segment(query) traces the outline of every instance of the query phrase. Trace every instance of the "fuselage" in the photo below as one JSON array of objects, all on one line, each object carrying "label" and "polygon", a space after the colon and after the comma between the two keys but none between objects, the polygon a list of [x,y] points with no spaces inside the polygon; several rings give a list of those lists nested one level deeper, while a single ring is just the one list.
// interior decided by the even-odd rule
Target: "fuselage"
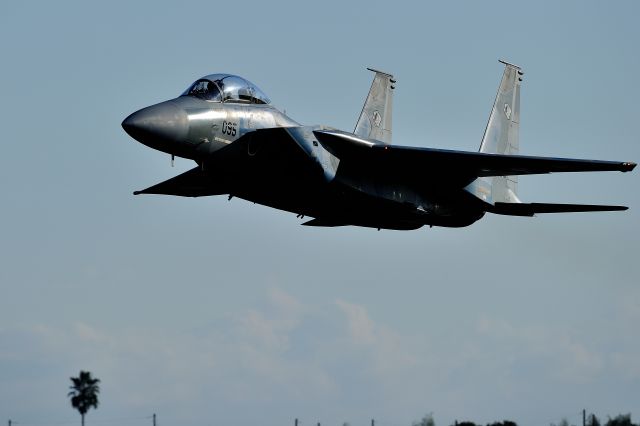
[{"label": "fuselage", "polygon": [[352,134],[323,126],[302,126],[271,105],[269,98],[256,86],[243,78],[228,74],[212,74],[197,80],[179,97],[137,111],[123,121],[122,126],[134,139],[157,150],[196,161],[198,167],[133,194],[159,194],[194,197],[226,194],[312,218],[303,224],[310,226],[335,226],[348,225],[407,230],[429,225],[452,227],[468,226],[488,213],[516,216],[533,216],[539,213],[558,213],[627,210],[626,206],[606,205],[542,203],[522,203],[517,194],[517,176],[563,172],[632,171],[637,164],[628,162],[528,156],[519,155],[520,91],[523,73],[519,66],[502,61],[505,67],[478,153],[472,152],[392,145],[392,99],[396,81],[391,74],[371,69],[376,74]]},{"label": "fuselage", "polygon": [[249,132],[264,128],[298,126],[296,122],[270,105],[248,105],[237,103],[210,102],[190,96],[180,96],[180,97],[141,109],[125,119],[123,125],[129,134],[140,142],[154,149],[173,155],[202,162],[218,150],[232,143]]},{"label": "fuselage", "polygon": [[[314,138],[313,130],[327,128],[322,126],[302,126],[271,105],[266,96],[252,97],[260,89],[238,77],[230,76],[235,84],[234,92],[227,96],[221,82],[213,89],[221,93],[207,93],[207,79],[200,79],[179,97],[137,111],[124,120],[123,127],[136,140],[152,148],[172,155],[194,160],[204,169],[210,169],[210,179],[222,179],[228,194],[257,203],[305,216],[322,219],[314,223],[320,226],[355,225],[379,228],[402,229],[416,229],[426,224],[442,226],[467,226],[482,217],[484,213],[478,201],[464,191],[462,187],[430,190],[423,185],[414,186],[395,182],[381,170],[355,171],[343,165]],[[311,161],[302,160],[294,166],[290,157],[273,155],[261,161],[257,147],[252,147],[250,134],[260,129],[275,129],[295,129],[295,138],[301,146],[308,147],[306,153]],[[246,158],[238,164],[224,164],[215,161],[218,152],[244,138],[250,137],[245,150]],[[469,209],[469,202],[479,204],[477,209]],[[244,81],[246,96],[240,96],[242,87]]]}]

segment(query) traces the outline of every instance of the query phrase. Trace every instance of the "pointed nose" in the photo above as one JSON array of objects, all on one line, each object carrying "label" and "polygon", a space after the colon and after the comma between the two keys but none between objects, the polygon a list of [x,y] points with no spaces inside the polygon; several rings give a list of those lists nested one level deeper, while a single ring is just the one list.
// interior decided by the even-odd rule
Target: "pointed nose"
[{"label": "pointed nose", "polygon": [[159,104],[144,108],[128,116],[122,123],[123,129],[132,137],[142,143],[157,149],[167,148],[168,143],[182,142],[186,139],[188,132],[188,117],[186,112],[171,101],[167,101]]}]

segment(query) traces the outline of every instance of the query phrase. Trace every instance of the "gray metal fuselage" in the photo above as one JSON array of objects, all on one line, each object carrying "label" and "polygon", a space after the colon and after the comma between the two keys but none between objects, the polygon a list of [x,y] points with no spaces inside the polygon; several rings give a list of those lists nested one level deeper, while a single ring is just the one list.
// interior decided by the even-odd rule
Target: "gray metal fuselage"
[{"label": "gray metal fuselage", "polygon": [[390,145],[392,98],[395,81],[391,75],[377,70],[354,134],[321,126],[302,126],[271,105],[267,97],[253,84],[239,77],[227,74],[214,74],[198,80],[179,97],[137,111],[123,121],[122,126],[134,139],[154,149],[196,161],[198,167],[135,194],[161,194],[193,197],[225,194],[311,218],[305,226],[335,226],[348,225],[407,230],[429,225],[453,227],[469,226],[489,212],[507,215],[532,216],[536,213],[625,210],[625,206],[523,203],[517,198],[517,175],[562,172],[600,171],[631,171],[635,163],[518,156],[518,140],[521,69],[505,62],[505,70],[480,150],[476,153]]},{"label": "gray metal fuselage", "polygon": [[[335,178],[328,181],[321,167],[313,167],[323,160],[337,163],[335,157],[318,142],[312,131],[328,129],[322,126],[302,126],[271,105],[242,104],[230,102],[211,102],[187,96],[183,96],[140,110],[125,121],[124,127],[138,141],[152,148],[180,157],[195,160],[214,186],[223,186],[228,190],[223,192],[242,199],[305,216],[326,219],[323,226],[352,225],[396,229],[416,229],[426,224],[444,226],[466,226],[481,218],[484,213],[481,209],[469,211],[468,206],[458,211],[457,206],[473,199],[460,188],[456,193],[437,191],[430,193],[403,184],[391,182],[371,169],[365,175],[336,166]],[[276,159],[272,155],[263,162],[259,161],[260,151],[252,152],[250,143],[245,152],[246,158],[236,164],[217,164],[215,153],[257,129],[289,128],[312,149],[309,162],[301,162],[297,168],[292,166],[289,154]]]},{"label": "gray metal fuselage", "polygon": [[173,155],[198,161],[206,161],[211,154],[235,141],[249,132],[264,128],[298,126],[297,123],[270,105],[211,102],[187,96],[180,97],[145,108],[135,113],[143,116],[137,120],[144,120],[144,115],[148,115],[149,120],[146,127],[138,131],[135,137],[138,141],[150,147]]}]

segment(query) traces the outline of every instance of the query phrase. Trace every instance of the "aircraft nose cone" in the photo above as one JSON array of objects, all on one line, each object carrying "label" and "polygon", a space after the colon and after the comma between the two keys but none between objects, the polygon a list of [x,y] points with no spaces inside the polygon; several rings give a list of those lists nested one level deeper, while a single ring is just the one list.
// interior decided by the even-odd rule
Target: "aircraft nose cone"
[{"label": "aircraft nose cone", "polygon": [[170,142],[181,142],[186,138],[188,131],[188,117],[186,112],[170,101],[144,108],[129,115],[122,123],[123,129],[132,137],[140,142],[153,147],[158,148]]}]

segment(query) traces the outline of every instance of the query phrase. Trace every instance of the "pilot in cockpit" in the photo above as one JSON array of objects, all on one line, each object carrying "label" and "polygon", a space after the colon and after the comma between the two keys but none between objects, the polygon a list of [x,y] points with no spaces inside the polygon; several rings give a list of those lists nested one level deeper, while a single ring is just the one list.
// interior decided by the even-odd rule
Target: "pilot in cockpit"
[{"label": "pilot in cockpit", "polygon": [[208,101],[265,104],[269,104],[270,100],[256,86],[242,78],[237,76],[226,74],[212,74],[196,81],[181,95],[192,96]]}]

